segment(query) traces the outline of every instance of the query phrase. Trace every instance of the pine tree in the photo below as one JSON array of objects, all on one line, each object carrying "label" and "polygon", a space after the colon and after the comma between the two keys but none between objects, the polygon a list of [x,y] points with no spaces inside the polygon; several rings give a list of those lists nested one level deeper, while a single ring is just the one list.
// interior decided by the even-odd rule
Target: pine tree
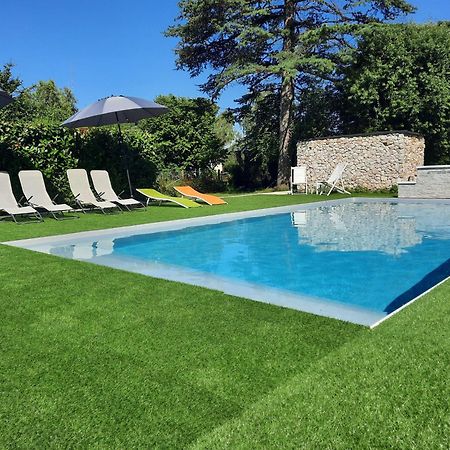
[{"label": "pine tree", "polygon": [[178,68],[188,70],[193,78],[206,71],[209,75],[206,82],[201,86],[203,91],[216,98],[225,87],[234,82],[238,82],[248,87],[248,94],[243,102],[252,102],[262,94],[275,89],[280,98],[278,175],[277,185],[287,184],[288,179],[292,144],[294,113],[296,94],[311,79],[331,79],[338,54],[343,54],[340,50],[352,44],[352,33],[356,27],[370,23],[393,19],[403,13],[413,12],[413,8],[404,0],[268,0],[264,1],[244,0],[180,0],[179,5],[180,13],[175,25],[169,28],[165,34],[180,39],[176,49]]}]

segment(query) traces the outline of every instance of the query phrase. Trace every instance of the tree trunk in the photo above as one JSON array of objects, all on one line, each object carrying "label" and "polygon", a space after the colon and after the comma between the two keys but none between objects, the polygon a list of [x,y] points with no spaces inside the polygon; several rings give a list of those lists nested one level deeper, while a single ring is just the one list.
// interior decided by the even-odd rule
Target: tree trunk
[{"label": "tree trunk", "polygon": [[285,77],[282,83],[281,94],[280,131],[279,153],[278,162],[277,186],[289,184],[289,175],[291,163],[291,156],[290,152],[291,148],[293,132],[293,114],[294,92],[294,84],[292,79]]},{"label": "tree trunk", "polygon": [[[277,186],[286,185],[289,183],[289,175],[291,163],[291,157],[290,152],[293,134],[293,117],[294,95],[294,80],[292,74],[285,72],[282,75],[281,97],[280,101],[279,148],[277,182]],[[285,0],[285,9],[284,28],[289,31],[284,38],[283,47],[283,51],[288,52],[292,52],[295,48],[296,34],[294,22],[295,18],[296,4],[295,0]]]}]

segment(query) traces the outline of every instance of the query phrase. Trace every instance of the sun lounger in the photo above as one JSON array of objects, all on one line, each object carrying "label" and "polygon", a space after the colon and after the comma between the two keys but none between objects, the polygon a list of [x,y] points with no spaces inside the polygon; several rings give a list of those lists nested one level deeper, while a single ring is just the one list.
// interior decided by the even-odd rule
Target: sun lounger
[{"label": "sun lounger", "polygon": [[50,197],[47,191],[42,173],[37,170],[25,170],[19,172],[19,177],[21,185],[27,204],[37,209],[42,209],[50,213],[55,219],[59,220],[57,214],[62,214],[73,210],[68,204],[56,204]]},{"label": "sun lounger", "polygon": [[318,194],[324,194],[325,190],[329,188],[328,193],[325,195],[329,196],[332,191],[335,190],[340,193],[347,194],[351,194],[345,188],[343,182],[343,174],[348,164],[346,163],[339,163],[335,168],[327,181],[318,181],[316,184],[316,189]]},{"label": "sun lounger", "polygon": [[99,201],[91,190],[86,170],[82,169],[68,169],[67,174],[70,187],[76,202],[85,214],[85,207],[88,206],[99,209],[105,214],[105,210],[119,208],[116,204],[106,201]]},{"label": "sun lounger", "polygon": [[92,170],[90,173],[94,188],[98,195],[102,200],[108,201],[116,204],[129,210],[133,207],[145,207],[142,203],[136,200],[131,198],[125,199],[121,199],[116,193],[113,188],[110,180],[109,173],[105,170]]},{"label": "sun lounger", "polygon": [[210,205],[216,205],[227,204],[224,200],[218,197],[213,195],[205,194],[199,192],[193,188],[189,186],[175,186],[175,190],[185,197],[192,198],[196,200],[201,200]]},{"label": "sun lounger", "polygon": [[3,212],[7,214],[13,219],[15,223],[26,223],[24,222],[17,222],[16,216],[31,216],[38,221],[42,221],[42,217],[37,210],[30,206],[23,207],[19,205],[13,193],[9,174],[6,172],[0,172],[0,212]]},{"label": "sun lounger", "polygon": [[146,204],[148,205],[150,201],[156,201],[160,203],[165,202],[171,202],[179,205],[185,208],[198,207],[202,207],[197,203],[189,199],[178,197],[173,197],[165,195],[159,192],[154,189],[135,189],[147,198]]}]

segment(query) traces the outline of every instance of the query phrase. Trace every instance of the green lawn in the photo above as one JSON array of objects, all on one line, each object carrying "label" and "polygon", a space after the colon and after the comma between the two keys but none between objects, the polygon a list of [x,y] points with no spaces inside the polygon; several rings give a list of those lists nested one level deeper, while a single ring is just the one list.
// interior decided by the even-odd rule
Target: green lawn
[{"label": "green lawn", "polygon": [[[450,337],[450,284],[446,283],[372,331],[359,326],[234,297],[200,288],[0,245],[0,448],[300,448],[311,449],[418,448],[449,448],[450,422]],[[227,207],[190,210],[172,207],[154,207],[146,211],[105,216],[92,214],[70,221],[18,226],[0,221],[1,240],[69,232],[289,204],[318,198],[299,196],[255,196],[229,199]]]}]

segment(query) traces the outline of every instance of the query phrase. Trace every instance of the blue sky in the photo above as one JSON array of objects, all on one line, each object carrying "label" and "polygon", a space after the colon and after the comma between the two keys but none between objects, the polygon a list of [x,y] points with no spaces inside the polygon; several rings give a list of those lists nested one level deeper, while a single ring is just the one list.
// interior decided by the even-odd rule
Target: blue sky
[{"label": "blue sky", "polygon": [[[158,95],[171,93],[186,96],[201,96],[197,86],[203,80],[190,78],[187,73],[175,69],[174,49],[176,41],[163,36],[163,32],[173,21],[177,14],[177,0],[167,0],[160,2],[149,0],[134,0],[129,3],[116,0],[79,0],[75,3],[64,0],[17,0],[1,3],[2,24],[0,31],[0,65],[10,61],[16,64],[16,73],[27,86],[39,80],[53,79],[60,86],[71,87],[78,100],[78,106],[82,107],[100,98],[113,94],[132,95],[152,99]],[[443,20],[450,20],[450,0],[412,0],[411,3],[418,7],[417,13],[404,20],[421,22]],[[233,101],[241,91],[238,86],[227,90],[218,101],[222,108],[233,106]]]}]

